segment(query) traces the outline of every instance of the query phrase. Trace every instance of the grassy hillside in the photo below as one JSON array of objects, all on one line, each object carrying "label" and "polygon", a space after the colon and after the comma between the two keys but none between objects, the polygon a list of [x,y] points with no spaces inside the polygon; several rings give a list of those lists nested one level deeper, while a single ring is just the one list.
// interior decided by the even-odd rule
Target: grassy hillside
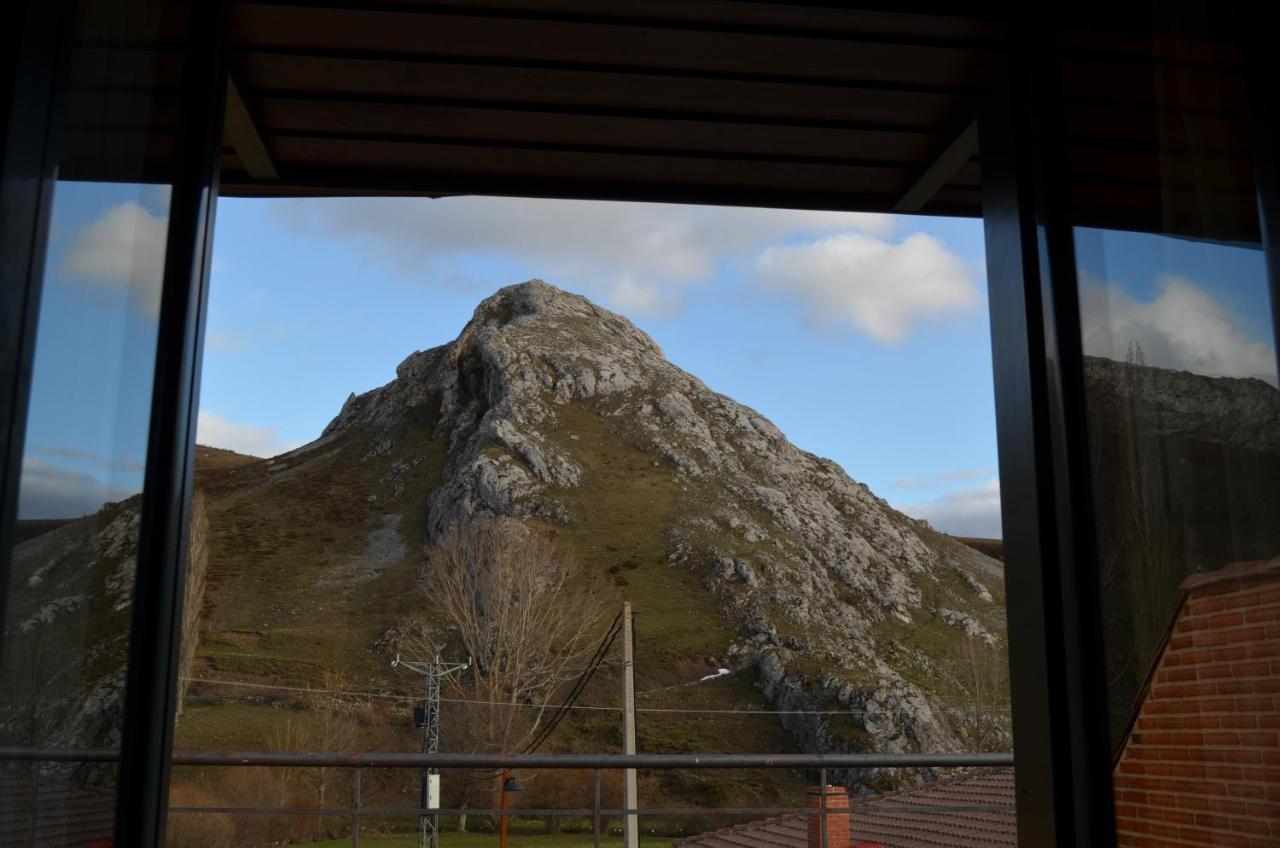
[{"label": "grassy hillside", "polygon": [[[428,417],[405,422],[392,434],[361,432],[267,461],[201,448],[196,483],[207,494],[211,533],[208,595],[194,677],[189,708],[177,727],[180,749],[265,749],[281,744],[287,725],[308,723],[307,694],[272,689],[221,685],[213,680],[297,688],[324,687],[327,675],[352,691],[388,697],[361,696],[360,747],[367,750],[416,750],[419,740],[410,718],[419,678],[391,668],[389,635],[399,622],[428,616],[429,603],[417,587],[417,572],[426,544],[426,500],[443,473],[447,445],[429,438],[435,423]],[[751,671],[688,686],[717,669],[719,652],[734,638],[722,611],[694,573],[669,565],[664,530],[679,509],[688,509],[671,467],[657,466],[610,421],[581,403],[563,407],[564,423],[558,430],[585,467],[590,485],[558,492],[572,519],[554,530],[579,557],[585,573],[603,580],[608,605],[631,601],[636,611],[637,685],[643,710],[768,710]],[[642,712],[637,727],[641,751],[786,752],[796,748],[775,717],[766,713]],[[796,775],[773,772],[753,774],[666,774],[649,791],[707,804],[795,797],[801,786]],[[621,747],[620,714],[580,710],[563,723],[544,749],[566,751],[618,751]],[[618,705],[620,684],[615,662],[603,669],[580,700],[586,705]],[[408,451],[369,456],[387,438]],[[421,458],[407,470],[401,456]]]}]

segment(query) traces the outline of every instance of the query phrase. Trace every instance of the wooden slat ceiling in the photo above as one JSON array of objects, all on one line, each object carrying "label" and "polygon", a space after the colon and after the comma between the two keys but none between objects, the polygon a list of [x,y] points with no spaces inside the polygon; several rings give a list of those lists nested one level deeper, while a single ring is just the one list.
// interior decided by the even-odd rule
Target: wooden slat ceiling
[{"label": "wooden slat ceiling", "polygon": [[[920,11],[853,10],[838,2],[805,5],[767,0],[330,0],[299,2],[232,2],[230,18],[230,77],[240,97],[224,143],[222,194],[238,196],[411,195],[490,194],[714,203],[980,216],[981,157],[972,127],[978,104],[1003,64],[1007,38],[1001,18],[975,3],[919,5]],[[1108,29],[1064,27],[1061,62],[1073,221],[1090,226],[1148,230],[1246,242],[1258,239],[1241,58],[1211,26],[1217,15],[1209,8],[1207,20],[1153,40],[1144,21],[1108,16]],[[121,168],[163,181],[179,118],[180,38],[158,48],[138,49],[101,39],[80,45],[71,71],[70,124],[64,142],[64,175],[107,179],[118,146]],[[128,162],[126,154],[146,146],[146,162]]]},{"label": "wooden slat ceiling", "polygon": [[[434,194],[479,193],[734,203],[821,208],[892,209],[929,165],[974,118],[974,101],[1002,50],[1003,30],[994,19],[872,11],[739,0],[481,0],[467,3],[422,2],[289,4],[236,3],[231,12],[232,75],[279,174],[274,181],[251,177],[231,142],[225,149],[222,193],[229,195]],[[968,157],[930,198],[923,212],[976,216],[980,197],[976,158]]]}]

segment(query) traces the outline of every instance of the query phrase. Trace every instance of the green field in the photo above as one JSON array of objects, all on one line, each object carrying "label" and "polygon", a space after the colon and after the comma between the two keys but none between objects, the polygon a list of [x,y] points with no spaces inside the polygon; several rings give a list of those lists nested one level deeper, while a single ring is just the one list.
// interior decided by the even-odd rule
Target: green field
[{"label": "green field", "polygon": [[[508,848],[591,848],[593,842],[591,833],[534,834],[512,833],[508,836]],[[473,834],[441,833],[440,848],[498,848],[498,838],[496,834],[488,833]],[[413,835],[399,836],[361,836],[360,848],[417,848],[417,838]],[[350,836],[321,842],[305,843],[312,848],[348,848],[352,843]],[[671,845],[672,838],[641,835],[641,844],[654,848]],[[602,848],[620,848],[622,841],[620,836],[612,835],[601,839]]]}]

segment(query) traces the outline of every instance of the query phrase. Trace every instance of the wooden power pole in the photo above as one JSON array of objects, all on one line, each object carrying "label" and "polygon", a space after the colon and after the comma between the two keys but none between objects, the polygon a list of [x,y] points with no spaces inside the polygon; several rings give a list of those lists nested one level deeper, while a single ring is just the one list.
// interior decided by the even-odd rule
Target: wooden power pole
[{"label": "wooden power pole", "polygon": [[[623,657],[623,725],[624,755],[636,755],[636,736],[633,629],[631,603],[624,602],[622,615]],[[623,809],[635,811],[638,807],[637,774],[635,768],[627,768],[623,774]],[[623,848],[638,848],[639,831],[638,826],[638,816],[634,811],[624,814],[624,839]]]}]

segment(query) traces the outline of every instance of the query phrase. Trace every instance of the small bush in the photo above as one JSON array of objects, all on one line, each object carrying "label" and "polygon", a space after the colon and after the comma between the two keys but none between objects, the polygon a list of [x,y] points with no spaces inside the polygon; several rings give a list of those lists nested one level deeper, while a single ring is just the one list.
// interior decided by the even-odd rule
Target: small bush
[{"label": "small bush", "polygon": [[[231,816],[223,813],[171,813],[168,818],[166,845],[170,848],[235,848],[236,828]],[[173,783],[170,792],[170,806],[189,806],[194,807],[223,806],[222,802],[211,792],[201,787],[187,784]]]}]

